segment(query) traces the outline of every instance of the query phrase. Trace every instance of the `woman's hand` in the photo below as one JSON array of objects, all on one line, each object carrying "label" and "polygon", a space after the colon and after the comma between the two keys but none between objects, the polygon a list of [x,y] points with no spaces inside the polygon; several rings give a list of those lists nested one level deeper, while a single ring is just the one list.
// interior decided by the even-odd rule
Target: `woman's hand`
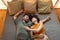
[{"label": "woman's hand", "polygon": [[50,20],[51,18],[49,15],[48,17],[40,21],[40,22],[44,23]]},{"label": "woman's hand", "polygon": [[48,15],[47,19],[51,19],[50,15],[49,17]]}]

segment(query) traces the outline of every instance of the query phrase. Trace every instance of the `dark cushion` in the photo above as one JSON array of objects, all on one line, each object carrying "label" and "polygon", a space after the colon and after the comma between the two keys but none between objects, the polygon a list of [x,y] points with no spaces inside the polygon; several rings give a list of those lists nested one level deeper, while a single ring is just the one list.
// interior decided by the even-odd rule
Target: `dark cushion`
[{"label": "dark cushion", "polygon": [[33,13],[31,14],[36,13],[36,0],[24,0],[24,12],[27,13]]},{"label": "dark cushion", "polygon": [[11,15],[15,14],[21,10],[22,1],[11,1],[13,2],[8,2],[8,10],[10,15]]},{"label": "dark cushion", "polygon": [[51,12],[51,2],[52,4],[51,0],[38,0],[38,13],[47,13]]}]

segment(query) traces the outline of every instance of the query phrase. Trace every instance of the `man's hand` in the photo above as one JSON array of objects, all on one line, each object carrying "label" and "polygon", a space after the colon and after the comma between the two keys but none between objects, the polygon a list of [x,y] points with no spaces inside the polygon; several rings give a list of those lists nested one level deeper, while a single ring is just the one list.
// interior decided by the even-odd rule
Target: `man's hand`
[{"label": "man's hand", "polygon": [[13,16],[13,19],[16,20],[18,18],[15,16]]},{"label": "man's hand", "polygon": [[24,26],[24,29],[29,30],[30,28],[28,26]]}]

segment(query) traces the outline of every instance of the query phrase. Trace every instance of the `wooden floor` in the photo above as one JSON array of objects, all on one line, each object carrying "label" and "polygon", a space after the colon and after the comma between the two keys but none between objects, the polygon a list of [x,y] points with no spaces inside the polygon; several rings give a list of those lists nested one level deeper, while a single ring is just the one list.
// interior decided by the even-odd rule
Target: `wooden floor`
[{"label": "wooden floor", "polygon": [[55,11],[59,22],[60,24],[60,8],[55,8]]},{"label": "wooden floor", "polygon": [[0,40],[2,38],[2,34],[4,23],[6,15],[6,10],[4,9],[5,10],[0,10]]}]

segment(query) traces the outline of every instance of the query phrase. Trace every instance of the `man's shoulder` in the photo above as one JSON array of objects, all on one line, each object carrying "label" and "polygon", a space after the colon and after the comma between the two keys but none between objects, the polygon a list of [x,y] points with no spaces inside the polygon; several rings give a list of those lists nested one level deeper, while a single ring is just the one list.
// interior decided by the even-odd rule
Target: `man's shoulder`
[{"label": "man's shoulder", "polygon": [[33,23],[30,21],[27,23],[31,25]]}]

